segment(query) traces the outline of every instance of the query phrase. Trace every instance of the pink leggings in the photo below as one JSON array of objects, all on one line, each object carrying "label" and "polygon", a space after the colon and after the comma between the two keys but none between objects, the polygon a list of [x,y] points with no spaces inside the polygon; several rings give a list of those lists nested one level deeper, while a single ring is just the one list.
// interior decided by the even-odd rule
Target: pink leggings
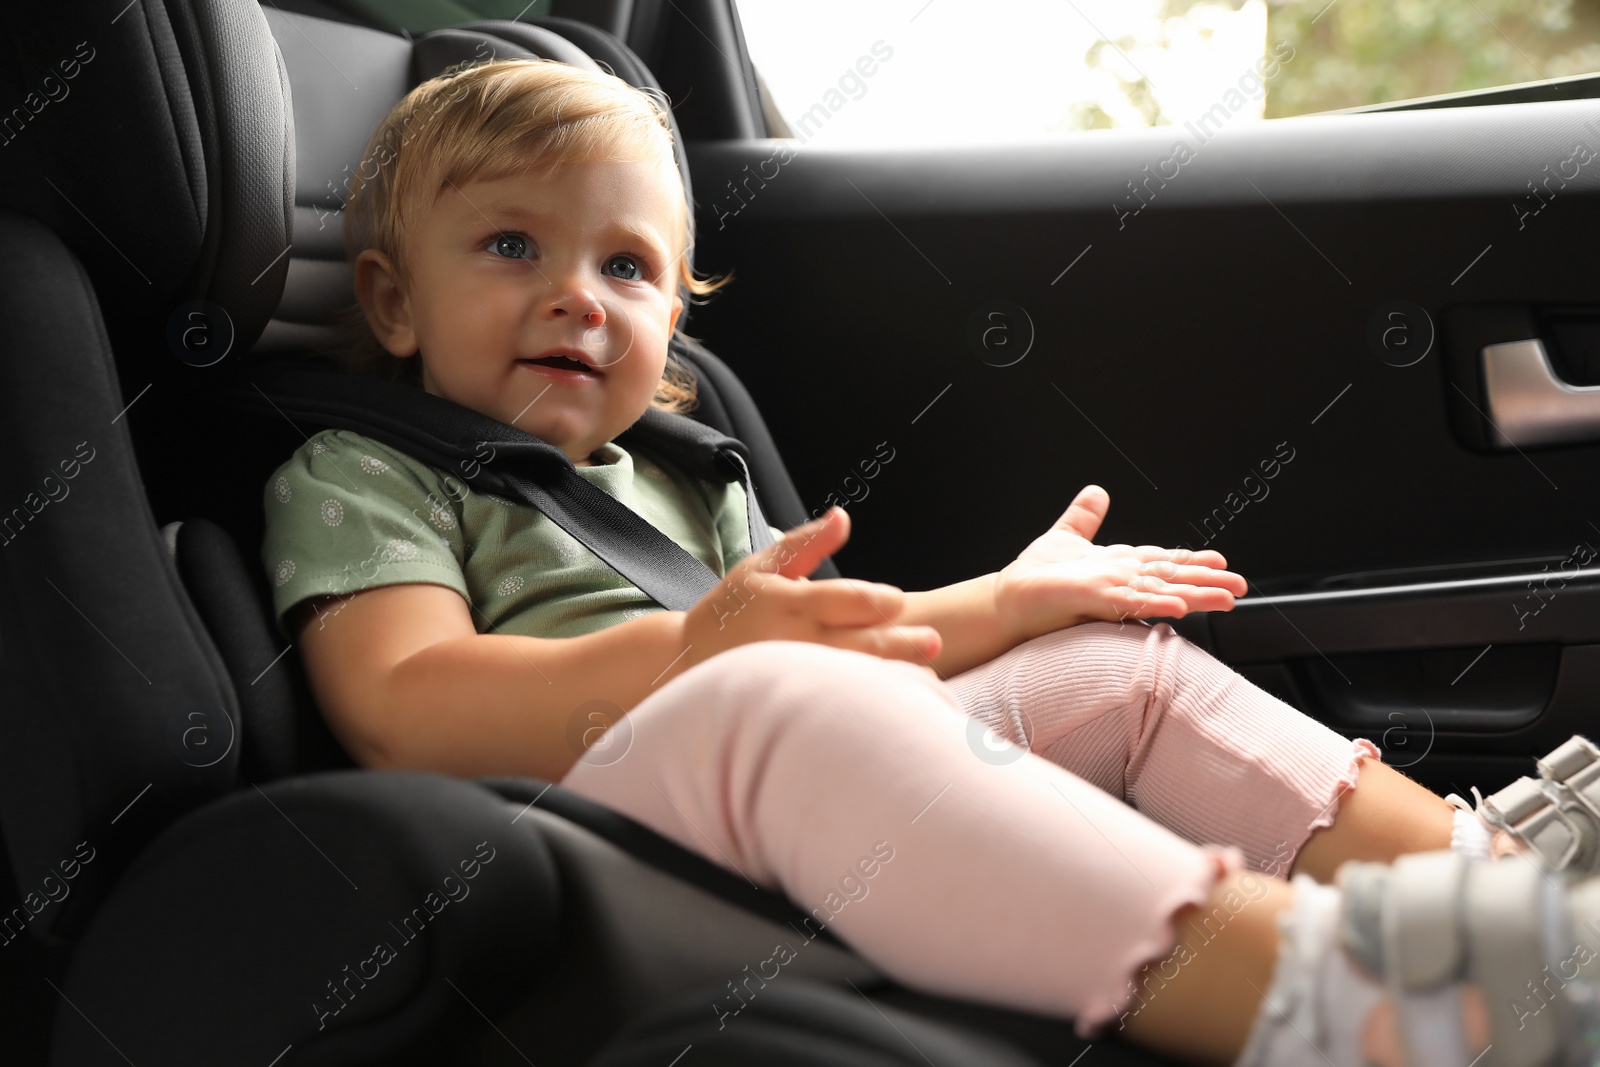
[{"label": "pink leggings", "polygon": [[1218,877],[1245,866],[1283,876],[1312,830],[1330,824],[1363,756],[1380,757],[1372,743],[1343,737],[1256,688],[1167,626],[1092,622],[1041,636],[946,682],[917,666],[805,642],[767,641],[736,647],[683,673],[639,704],[561,782],[764,887],[781,892],[895,980],[935,994],[1075,1019],[1079,1036],[1095,1037],[1132,1002],[1134,973],[1176,947],[1171,917],[1181,905],[1204,902]]}]

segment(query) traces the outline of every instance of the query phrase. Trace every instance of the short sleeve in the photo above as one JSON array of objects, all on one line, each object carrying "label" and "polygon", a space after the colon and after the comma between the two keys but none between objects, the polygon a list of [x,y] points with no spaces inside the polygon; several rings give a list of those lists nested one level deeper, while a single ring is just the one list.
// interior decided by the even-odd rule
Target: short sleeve
[{"label": "short sleeve", "polygon": [[422,582],[448,586],[470,601],[463,563],[465,556],[461,505],[447,491],[445,477],[427,465],[353,431],[329,430],[314,436],[273,473],[264,490],[265,525],[261,556],[273,598],[275,623],[281,636],[292,641],[283,617],[295,604],[311,596],[354,592],[394,584]]}]

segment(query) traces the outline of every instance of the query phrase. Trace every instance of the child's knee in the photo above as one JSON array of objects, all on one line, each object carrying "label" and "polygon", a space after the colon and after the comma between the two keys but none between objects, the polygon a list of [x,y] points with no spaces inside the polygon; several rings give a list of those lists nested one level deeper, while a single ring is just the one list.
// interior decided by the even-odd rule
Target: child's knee
[{"label": "child's knee", "polygon": [[1190,642],[1165,621],[1148,624],[1135,620],[1095,620],[1054,631],[1033,639],[1042,651],[1055,647],[1076,656],[1089,655],[1099,664],[1110,662],[1132,669],[1141,661],[1161,652],[1182,651],[1178,646],[1189,646]]},{"label": "child's knee", "polygon": [[1152,635],[1161,640],[1184,639],[1166,620],[1152,623],[1132,618],[1118,620],[1094,620],[1068,628],[1087,634],[1127,642],[1142,643],[1150,640]]}]

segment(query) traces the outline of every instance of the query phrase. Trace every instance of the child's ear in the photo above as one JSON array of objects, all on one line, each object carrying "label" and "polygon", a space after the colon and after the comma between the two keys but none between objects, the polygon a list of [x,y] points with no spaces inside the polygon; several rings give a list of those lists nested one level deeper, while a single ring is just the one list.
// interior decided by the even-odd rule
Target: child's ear
[{"label": "child's ear", "polygon": [[354,265],[354,286],[356,295],[371,329],[378,342],[393,356],[404,358],[415,354],[419,347],[412,324],[408,297],[399,285],[397,274],[390,260],[380,250],[369,248],[360,253]]},{"label": "child's ear", "polygon": [[684,306],[681,297],[675,297],[674,300],[669,322],[668,334],[670,338],[675,332],[677,323]]}]

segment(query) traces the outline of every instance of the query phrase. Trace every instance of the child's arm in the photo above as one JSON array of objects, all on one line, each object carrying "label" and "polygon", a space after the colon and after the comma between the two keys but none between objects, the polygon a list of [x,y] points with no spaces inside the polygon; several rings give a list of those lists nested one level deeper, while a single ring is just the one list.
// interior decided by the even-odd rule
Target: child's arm
[{"label": "child's arm", "polygon": [[1010,650],[1027,638],[1007,627],[996,608],[995,589],[997,573],[990,573],[972,579],[927,591],[905,593],[906,607],[897,625],[929,625],[941,634],[942,648],[930,663],[941,678],[949,679]]},{"label": "child's arm", "polygon": [[1026,639],[1086,621],[1181,617],[1192,611],[1231,611],[1236,597],[1249,592],[1245,578],[1226,569],[1226,558],[1214,550],[1167,549],[1151,545],[1096,545],[1092,543],[1109,509],[1109,494],[1096,484],[1084,487],[1050,529],[1030,543],[1013,562],[998,573],[995,585],[996,609],[1005,624]]},{"label": "child's arm", "polygon": [[939,630],[945,644],[933,667],[947,679],[1037,636],[1087,621],[1180,617],[1191,611],[1231,610],[1235,596],[1243,596],[1249,589],[1243,577],[1225,569],[1227,560],[1215,551],[1168,550],[1154,546],[1095,546],[1092,542],[1109,507],[1109,496],[1101,487],[1085,486],[1051,528],[1025,548],[1015,561],[1000,571],[931,591],[907,593],[902,624],[930,625]]},{"label": "child's arm", "polygon": [[[407,582],[339,597],[317,598],[322,615],[302,605],[292,623],[317,703],[334,734],[360,765],[379,768],[422,768],[465,776],[509,774],[560,780],[580,755],[584,739],[592,743],[596,722],[578,709],[592,701],[607,701],[626,712],[681,671],[673,662],[682,651],[682,613],[656,612],[582,637],[557,639],[476,632],[467,602],[455,590],[439,585]],[[606,708],[607,723],[621,712]]]},{"label": "child's arm", "polygon": [[849,520],[836,508],[815,523],[795,529],[761,552],[740,560],[703,600],[687,612],[659,611],[581,637],[556,639],[476,632],[468,603],[451,587],[422,583],[394,584],[347,595],[313,598],[296,607],[289,619],[318,704],[333,733],[360,765],[382,768],[422,768],[465,776],[512,774],[559,780],[602,731],[588,704],[603,700],[605,723],[632,709],[658,688],[721,651],[759,639],[808,641],[921,664],[938,649],[938,634],[899,620],[906,597],[894,586],[845,580],[812,582],[805,577],[844,543]]}]

